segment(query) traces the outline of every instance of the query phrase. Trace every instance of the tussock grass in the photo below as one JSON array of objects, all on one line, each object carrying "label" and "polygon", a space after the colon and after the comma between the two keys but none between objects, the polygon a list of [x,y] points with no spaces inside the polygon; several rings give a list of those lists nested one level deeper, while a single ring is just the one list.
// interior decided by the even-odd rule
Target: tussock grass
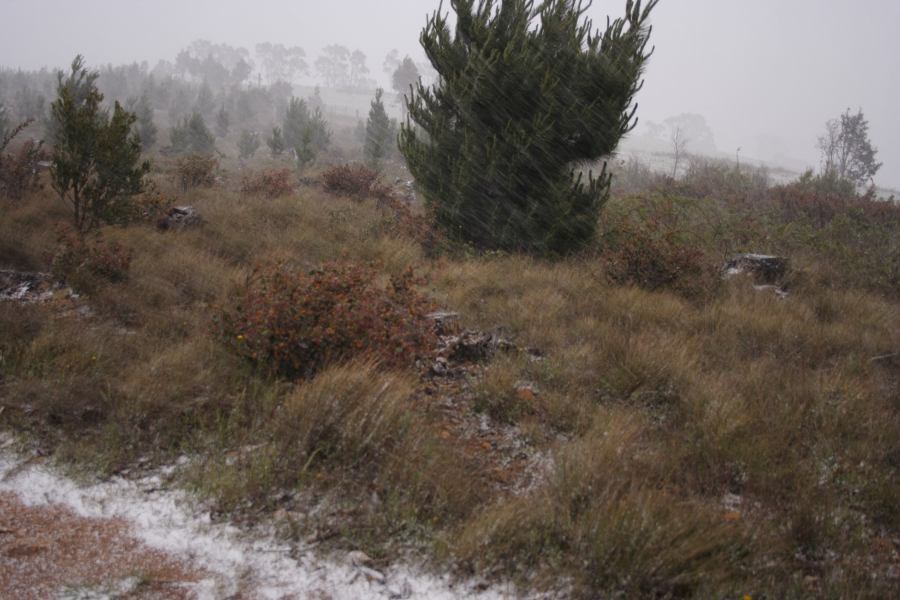
[{"label": "tussock grass", "polygon": [[[103,235],[135,250],[127,281],[101,283],[82,300],[95,314],[80,317],[65,300],[35,306],[0,305],[0,423],[29,433],[60,456],[115,472],[146,456],[165,463],[186,452],[197,460],[188,480],[224,508],[264,517],[303,493],[334,502],[336,545],[365,548],[379,556],[405,540],[432,543],[436,554],[470,568],[549,586],[569,582],[574,596],[673,597],[888,597],[900,519],[897,468],[900,452],[900,372],[891,356],[900,349],[897,296],[886,285],[892,274],[888,249],[867,253],[878,243],[888,246],[896,226],[879,212],[875,222],[857,209],[823,223],[801,220],[788,228],[768,203],[757,214],[737,201],[656,196],[616,198],[609,205],[610,222],[651,216],[689,234],[710,265],[734,251],[786,252],[795,268],[785,301],[742,280],[712,283],[701,295],[612,284],[604,271],[603,250],[551,263],[513,255],[426,257],[416,243],[393,232],[374,203],[339,199],[310,186],[274,200],[241,193],[228,183],[176,197],[200,210],[208,224],[195,230],[161,233],[146,224],[104,228]],[[377,265],[387,276],[412,267],[431,276],[427,291],[442,306],[461,313],[465,326],[498,331],[542,355],[498,354],[467,392],[488,423],[518,426],[532,450],[547,456],[548,469],[531,488],[513,493],[490,485],[482,464],[463,441],[445,437],[441,397],[422,394],[419,374],[366,364],[332,365],[309,381],[293,384],[268,378],[226,351],[212,333],[211,317],[258,262],[284,262],[304,269],[342,258]],[[0,214],[0,265],[23,269],[47,269],[46,255],[55,245],[54,225],[66,219],[65,207],[44,191]],[[300,523],[298,536],[324,525],[314,519]],[[832,241],[852,242],[840,256]]]}]

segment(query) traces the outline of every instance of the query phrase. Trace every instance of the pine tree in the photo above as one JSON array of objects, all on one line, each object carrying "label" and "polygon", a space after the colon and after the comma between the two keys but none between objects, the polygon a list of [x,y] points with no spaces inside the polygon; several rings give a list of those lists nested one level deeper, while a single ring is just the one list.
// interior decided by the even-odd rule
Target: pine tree
[{"label": "pine tree", "polygon": [[8,116],[8,112],[4,104],[0,101],[0,142],[6,139],[11,130],[10,125],[10,121]]},{"label": "pine tree", "polygon": [[379,88],[376,92],[375,97],[372,102],[366,127],[366,137],[364,151],[367,164],[374,170],[379,170],[383,162],[390,154],[396,138],[395,129],[387,114],[382,100],[383,90]]},{"label": "pine tree", "polygon": [[230,127],[230,117],[223,104],[216,115],[216,133],[219,138],[225,138],[228,134]]},{"label": "pine tree", "polygon": [[285,150],[285,142],[282,133],[281,128],[275,126],[272,131],[272,136],[267,141],[267,145],[271,152],[273,159],[281,156]]},{"label": "pine tree", "polygon": [[215,138],[208,128],[202,116],[198,113],[194,113],[191,117],[186,117],[173,128],[170,133],[172,149],[177,153],[211,154],[215,149]]},{"label": "pine tree", "polygon": [[299,168],[302,169],[313,161],[318,153],[326,148],[330,142],[330,133],[319,110],[310,111],[305,101],[297,98],[291,98],[285,116],[282,133],[287,147],[293,150],[297,158]]},{"label": "pine tree", "polygon": [[157,139],[158,130],[154,122],[154,112],[146,95],[142,95],[138,100],[134,102],[131,108],[134,112],[137,119],[136,127],[144,152],[153,147]]},{"label": "pine tree", "polygon": [[259,133],[247,130],[243,130],[238,142],[239,156],[242,160],[252,158],[260,146]]},{"label": "pine tree", "polygon": [[102,108],[103,96],[96,87],[97,73],[86,70],[82,56],[78,56],[72,63],[70,74],[65,79],[62,71],[58,75],[58,97],[51,107],[52,130],[54,138],[54,149],[50,171],[54,190],[72,206],[74,223],[78,232],[84,232],[104,222],[117,222],[129,212],[129,197],[143,192],[144,177],[149,170],[149,162],[140,163],[141,145],[139,137],[131,131],[137,118],[116,102],[111,115]]},{"label": "pine tree", "polygon": [[609,22],[605,31],[592,32],[592,23],[583,17],[588,7],[574,0],[547,0],[536,7],[532,0],[450,0],[456,15],[455,35],[445,15],[434,13],[421,35],[422,46],[440,78],[432,89],[419,82],[407,104],[409,115],[400,133],[400,148],[436,220],[449,236],[480,248],[556,255],[578,250],[594,239],[600,211],[608,196],[610,181],[605,165],[598,176],[574,176],[584,165],[611,155],[622,136],[634,127],[632,100],[641,85],[641,74],[650,55],[648,17],[659,0],[627,1],[625,17]]}]

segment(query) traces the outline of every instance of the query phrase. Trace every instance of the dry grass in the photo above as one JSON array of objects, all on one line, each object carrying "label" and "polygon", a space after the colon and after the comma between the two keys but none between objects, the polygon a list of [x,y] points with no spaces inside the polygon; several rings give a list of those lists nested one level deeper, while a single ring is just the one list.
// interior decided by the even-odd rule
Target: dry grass
[{"label": "dry grass", "polygon": [[[798,276],[786,301],[738,279],[696,296],[610,284],[600,259],[586,256],[550,263],[512,256],[428,259],[416,243],[392,232],[373,202],[348,201],[306,186],[291,196],[262,200],[225,186],[193,190],[176,201],[196,206],[208,223],[197,230],[159,233],[147,224],[105,229],[104,236],[135,251],[127,282],[102,283],[83,301],[95,315],[81,318],[64,299],[40,306],[0,305],[0,396],[2,425],[28,432],[59,455],[115,471],[147,455],[162,463],[186,452],[199,458],[191,481],[226,508],[264,516],[284,503],[285,491],[323,493],[343,515],[334,535],[340,544],[383,552],[403,538],[427,542],[462,565],[546,585],[568,582],[575,596],[676,597],[889,597],[898,555],[891,542],[900,532],[897,469],[900,453],[900,372],[896,358],[873,360],[900,350],[897,297],[870,283],[884,271],[861,261],[874,237],[851,249],[846,262],[831,261],[830,230],[817,229],[810,247],[783,236],[771,247],[788,250]],[[432,276],[428,291],[438,303],[462,314],[466,325],[505,332],[520,346],[539,349],[544,358],[499,354],[471,389],[473,406],[496,422],[518,426],[533,449],[551,458],[546,476],[528,490],[512,493],[491,486],[464,443],[441,435],[440,398],[424,395],[416,372],[387,372],[369,365],[334,366],[298,386],[264,378],[227,352],[212,334],[210,316],[257,262],[280,261],[307,268],[340,258],[376,265],[395,276],[412,266]],[[610,216],[634,215],[635,201],[685,230],[714,257],[754,247],[778,228],[760,225],[765,235],[741,237],[746,215],[724,203],[645,198],[610,203]],[[53,225],[65,219],[65,208],[45,192],[0,214],[0,266],[46,269],[46,254],[54,245]],[[536,393],[519,393],[528,383]]]}]

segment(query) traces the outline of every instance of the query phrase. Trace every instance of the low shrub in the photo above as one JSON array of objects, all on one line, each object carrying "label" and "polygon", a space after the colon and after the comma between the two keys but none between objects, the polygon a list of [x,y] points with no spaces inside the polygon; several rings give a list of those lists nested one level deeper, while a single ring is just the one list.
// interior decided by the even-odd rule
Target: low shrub
[{"label": "low shrub", "polygon": [[245,175],[241,183],[241,192],[245,194],[260,195],[271,199],[292,194],[294,187],[292,180],[292,171],[289,169],[270,169],[259,172]]},{"label": "low shrub", "polygon": [[433,307],[430,301],[415,290],[416,279],[410,271],[391,280],[385,288],[377,283],[378,276],[374,268],[353,264],[331,263],[310,272],[299,271],[280,265],[256,268],[238,293],[234,306],[221,311],[218,320],[219,333],[231,348],[263,370],[292,379],[308,378],[329,364],[361,356],[368,357],[392,367],[410,366],[434,348],[434,332],[426,316]]},{"label": "low shrub", "polygon": [[649,290],[667,288],[687,296],[696,296],[708,291],[715,281],[714,270],[702,248],[690,240],[678,229],[666,223],[657,215],[646,215],[639,224],[628,218],[623,219],[609,230],[602,241],[601,260],[606,275],[615,283],[636,285]]},{"label": "low shrub", "polygon": [[43,149],[43,141],[27,140],[11,152],[6,152],[14,138],[26,127],[31,124],[32,120],[27,120],[11,131],[4,139],[0,139],[0,195],[12,200],[19,200],[29,193],[40,188],[39,175],[40,171],[38,163],[48,159],[48,155]]},{"label": "low shrub", "polygon": [[97,279],[113,282],[120,282],[127,278],[132,258],[132,251],[115,241],[105,241],[98,232],[89,238],[79,234],[69,227],[59,229],[57,239],[58,245],[51,259],[51,271],[55,278],[65,282],[77,289],[86,290],[92,287]]},{"label": "low shrub", "polygon": [[359,199],[369,197],[385,197],[389,195],[387,187],[378,183],[378,173],[362,165],[343,164],[329,169],[323,174],[323,178],[325,190],[333,194],[351,196]]},{"label": "low shrub", "polygon": [[215,182],[216,172],[219,166],[218,161],[214,156],[206,155],[194,154],[178,158],[176,165],[176,172],[178,181],[183,191],[198,187],[212,187]]},{"label": "low shrub", "polygon": [[382,210],[385,217],[383,224],[390,233],[411,239],[420,244],[427,255],[432,257],[438,255],[447,245],[447,239],[438,228],[432,214],[414,212],[408,203],[395,197],[388,195],[378,199],[377,206]]},{"label": "low shrub", "polygon": [[900,219],[900,205],[894,202],[879,200],[871,193],[859,195],[851,188],[847,188],[840,182],[835,183],[825,176],[814,176],[809,171],[795,182],[773,188],[769,201],[770,205],[778,211],[780,219],[788,223],[803,222],[818,228],[826,227],[838,216],[850,216],[873,225],[895,223]]}]

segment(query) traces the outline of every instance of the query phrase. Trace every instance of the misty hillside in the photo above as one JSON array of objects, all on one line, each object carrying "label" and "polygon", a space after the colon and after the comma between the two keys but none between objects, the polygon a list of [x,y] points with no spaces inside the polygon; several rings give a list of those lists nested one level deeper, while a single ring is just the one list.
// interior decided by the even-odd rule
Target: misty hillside
[{"label": "misty hillside", "polygon": [[859,8],[839,1],[814,24],[809,2],[722,8],[718,3],[628,2],[589,6],[572,2],[489,1],[344,3],[340,7],[262,2],[266,19],[228,5],[127,7],[91,0],[74,7],[0,6],[4,21],[26,30],[40,17],[48,41],[39,48],[13,31],[0,42],[0,419],[0,597],[188,599],[890,598],[900,583],[900,176],[894,109],[900,90],[878,70],[898,44],[883,26],[898,10],[890,3],[863,17],[836,61],[832,32]]}]

